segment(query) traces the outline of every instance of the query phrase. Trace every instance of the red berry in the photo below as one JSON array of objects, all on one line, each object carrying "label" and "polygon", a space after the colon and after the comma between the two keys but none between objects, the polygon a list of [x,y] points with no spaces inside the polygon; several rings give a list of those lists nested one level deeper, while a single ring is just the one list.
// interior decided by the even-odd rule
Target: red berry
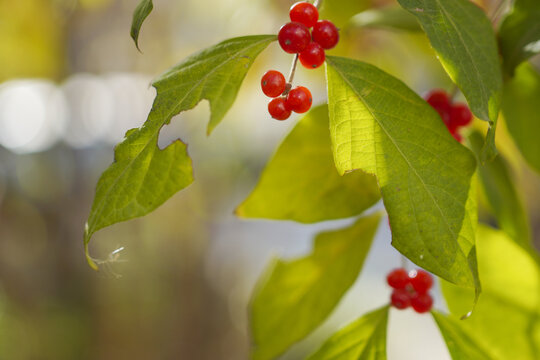
[{"label": "red berry", "polygon": [[300,23],[296,22],[289,22],[281,27],[278,36],[278,40],[280,45],[285,52],[290,53],[298,53],[304,50],[308,46],[311,41],[311,36],[308,28],[304,25]]},{"label": "red berry", "polygon": [[450,100],[447,93],[444,91],[439,89],[435,89],[427,93],[424,98],[433,108],[438,109],[442,109],[449,110],[450,108]]},{"label": "red berry", "polygon": [[299,59],[303,66],[307,68],[312,69],[316,68],[323,64],[325,57],[325,52],[323,48],[319,44],[315,42],[311,42],[304,51],[299,54]]},{"label": "red berry", "polygon": [[388,285],[395,289],[404,289],[409,282],[410,279],[406,270],[402,268],[397,268],[399,269],[395,269],[387,275],[387,281]]},{"label": "red berry", "polygon": [[433,284],[433,280],[430,274],[424,270],[418,269],[420,270],[412,270],[409,274],[410,282],[412,286],[417,293],[425,293],[431,288]]},{"label": "red berry", "polygon": [[330,49],[336,46],[339,40],[339,34],[338,30],[335,25],[331,22],[327,20],[319,20],[313,27],[312,36],[313,40],[321,45],[323,49]]},{"label": "red berry", "polygon": [[319,15],[317,8],[313,4],[306,2],[299,2],[292,5],[290,9],[290,13],[289,13],[291,21],[301,23],[305,25],[306,27],[311,28],[317,22]]},{"label": "red berry", "polygon": [[467,105],[460,103],[452,105],[450,112],[450,123],[456,127],[466,126],[470,124],[472,120],[472,114]]},{"label": "red berry", "polygon": [[398,309],[404,309],[410,306],[411,302],[411,297],[409,293],[404,289],[394,289],[391,295],[391,304]]},{"label": "red berry", "polygon": [[417,293],[417,294],[412,295],[410,299],[410,303],[414,310],[418,313],[423,313],[427,312],[431,310],[433,304],[433,300],[431,296],[430,295],[426,293],[422,294]]},{"label": "red berry", "polygon": [[264,94],[270,97],[276,97],[280,95],[284,92],[286,86],[286,82],[285,78],[282,73],[274,70],[268,70],[263,76],[261,80],[261,84],[262,90]]},{"label": "red berry", "polygon": [[300,86],[291,90],[288,94],[286,101],[287,108],[297,113],[303,113],[307,112],[310,108],[312,103],[312,96],[309,90],[304,87]]},{"label": "red berry", "polygon": [[285,99],[282,97],[278,97],[280,98],[275,98],[270,101],[268,105],[268,110],[270,114],[274,119],[279,120],[285,120],[290,117],[291,112],[286,105]]}]

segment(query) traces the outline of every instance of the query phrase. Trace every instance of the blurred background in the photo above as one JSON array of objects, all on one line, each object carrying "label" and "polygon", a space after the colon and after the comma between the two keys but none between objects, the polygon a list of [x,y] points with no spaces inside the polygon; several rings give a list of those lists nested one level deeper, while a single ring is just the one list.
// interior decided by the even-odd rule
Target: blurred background
[{"label": "blurred background", "polygon": [[[0,0],[0,359],[248,359],[249,353],[247,306],[255,281],[273,256],[294,257],[309,253],[314,234],[351,223],[351,219],[307,225],[290,222],[247,221],[234,218],[233,209],[249,194],[270,155],[298,118],[283,122],[272,121],[266,111],[267,100],[259,89],[259,77],[270,68],[287,74],[292,58],[273,43],[256,61],[243,84],[235,105],[210,137],[205,136],[209,112],[207,101],[178,116],[161,132],[160,143],[167,144],[179,137],[188,143],[196,181],[147,217],[115,225],[97,233],[90,246],[94,258],[115,260],[96,273],[87,266],[83,252],[82,234],[99,176],[113,160],[113,148],[128,129],[142,125],[149,111],[156,91],[150,86],[152,79],[188,55],[232,36],[275,33],[288,19],[289,0],[154,0],[154,10],[142,27],[139,43],[143,53],[138,53],[128,33],[136,0]],[[396,6],[394,0],[325,0],[322,17],[333,20],[341,29],[342,43],[331,53],[367,60],[402,79],[420,94],[434,88],[451,89],[451,84],[422,34],[347,27],[347,18],[371,6]],[[385,274],[401,263],[400,256],[390,245],[390,231],[383,219],[361,277],[326,324],[282,358],[300,359],[330,333],[369,310],[387,303],[390,291],[385,284]],[[430,317],[391,311],[389,359],[449,359],[449,355]],[[508,156],[531,217],[537,247],[540,239],[540,178],[529,170],[506,135],[502,125],[498,135],[501,152]],[[326,100],[323,68],[311,71],[299,70],[294,82],[310,87],[316,104]],[[477,1],[490,13],[496,6],[489,1]],[[435,305],[443,310],[445,306],[439,295]],[[483,221],[493,221],[482,211]]]}]

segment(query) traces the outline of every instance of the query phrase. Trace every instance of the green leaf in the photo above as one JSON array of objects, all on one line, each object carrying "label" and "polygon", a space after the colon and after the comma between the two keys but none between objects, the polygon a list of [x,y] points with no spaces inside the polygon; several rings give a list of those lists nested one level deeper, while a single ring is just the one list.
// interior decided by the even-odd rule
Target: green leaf
[{"label": "green leaf", "polygon": [[[500,153],[494,160],[479,166],[479,175],[488,203],[496,218],[500,228],[504,231],[518,244],[528,251],[532,250],[531,249],[530,233],[528,219],[520,197],[515,188],[506,161]],[[469,140],[475,152],[479,153],[483,142],[482,136],[479,132],[475,131],[469,136]]]},{"label": "green leaf", "polygon": [[245,217],[290,220],[308,223],[354,216],[359,214],[376,203],[380,197],[375,177],[361,172],[340,176],[335,169],[331,149],[329,130],[328,107],[324,105],[313,109],[300,121],[285,139],[267,165],[256,188],[238,208],[236,212],[239,216]]},{"label": "green leaf", "polygon": [[400,7],[386,7],[384,8],[375,8],[364,11],[354,16],[350,21],[350,26],[357,27],[363,27],[384,28],[416,32],[423,30],[415,17]]},{"label": "green leaf", "polygon": [[[522,360],[537,359],[540,334],[540,268],[534,258],[515,243],[504,232],[491,229],[485,226],[480,226],[477,235],[477,248],[479,272],[482,281],[483,291],[473,315],[461,324],[470,333],[477,335],[477,339],[483,343],[485,348],[490,349],[491,359],[518,359]],[[468,289],[461,288],[444,282],[442,288],[448,307],[452,314],[458,315],[464,312],[472,295]]]},{"label": "green leaf", "polygon": [[389,215],[392,228],[392,245],[413,262],[442,277],[457,284],[479,287],[477,280],[474,241],[476,218],[476,208],[471,179],[475,171],[476,162],[473,154],[453,139],[438,115],[429,105],[402,82],[373,66],[359,61],[329,56],[327,60],[327,71],[331,137],[333,146],[335,163],[340,173],[361,169],[377,176],[383,200]]},{"label": "green leaf", "polygon": [[502,108],[507,127],[521,153],[531,167],[540,172],[540,141],[538,141],[538,134],[540,131],[540,113],[538,110],[538,99],[540,99],[540,75],[533,66],[525,62],[516,69],[515,77],[511,79],[505,84],[503,96]]},{"label": "green leaf", "polygon": [[339,27],[345,25],[352,15],[356,14],[370,7],[371,5],[369,0],[332,0],[330,1],[322,1],[322,5],[319,11],[320,13],[319,19],[331,19],[334,24]]},{"label": "green leaf", "polygon": [[157,145],[160,129],[169,122],[174,115],[194,107],[204,98],[210,101],[211,116],[209,131],[220,122],[234,101],[239,88],[248,70],[258,54],[277,37],[271,35],[261,35],[236,38],[227,40],[188,58],[162,75],[153,85],[158,92],[147,120],[141,128],[128,131],[125,138],[115,149],[115,161],[102,175],[98,183],[94,200],[85,230],[84,241],[87,258],[91,266],[97,268],[88,254],[88,243],[95,232],[109,225],[144,215],[152,211],[177,192],[190,184],[193,180],[191,162],[186,150],[186,145],[180,141],[176,141],[162,150]]},{"label": "green leaf", "polygon": [[277,260],[270,268],[267,276],[263,277],[254,294],[251,306],[251,326],[254,343],[254,359],[271,359],[284,352],[287,348],[307,335],[325,320],[358,276],[370,247],[380,219],[379,213],[361,219],[349,228],[319,234],[314,241],[314,249],[311,255],[291,261]]},{"label": "green leaf", "polygon": [[446,343],[452,359],[459,360],[465,359],[484,360],[493,360],[493,354],[487,349],[477,340],[475,335],[468,332],[463,326],[464,322],[437,312],[433,311],[432,314],[437,324]]},{"label": "green leaf", "polygon": [[469,0],[398,0],[402,7],[409,11],[418,18],[445,70],[460,89],[466,98],[473,113],[479,118],[490,122],[483,159],[492,159],[496,154],[494,139],[502,89],[502,75],[498,52],[497,44],[490,20],[486,16],[482,9]]},{"label": "green leaf", "polygon": [[320,349],[307,359],[312,360],[328,360],[332,359],[347,360],[387,360],[386,347],[386,336],[389,306],[386,306],[365,315],[336,333],[325,342]]},{"label": "green leaf", "polygon": [[504,19],[499,30],[499,40],[501,53],[503,57],[503,65],[504,69],[508,74],[513,75],[515,68],[523,61],[540,52],[540,2],[537,0],[515,0],[512,10]]},{"label": "green leaf", "polygon": [[139,45],[138,44],[138,40],[140,29],[144,21],[153,9],[153,5],[152,0],[141,0],[137,6],[134,12],[132,22],[130,34],[135,43],[136,47],[140,51]]}]

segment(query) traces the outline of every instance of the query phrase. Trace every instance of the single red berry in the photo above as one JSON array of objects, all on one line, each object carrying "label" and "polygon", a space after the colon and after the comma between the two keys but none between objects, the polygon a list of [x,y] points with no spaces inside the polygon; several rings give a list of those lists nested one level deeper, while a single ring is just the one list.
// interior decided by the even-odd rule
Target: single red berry
[{"label": "single red berry", "polygon": [[274,119],[279,120],[285,120],[290,117],[291,112],[286,105],[285,99],[283,97],[279,97],[271,100],[268,105],[268,110],[270,114]]},{"label": "single red berry", "polygon": [[410,279],[410,282],[412,286],[417,293],[425,293],[432,287],[433,283],[433,279],[431,275],[427,272],[423,270],[419,269],[420,270],[414,270],[410,271],[408,275]]},{"label": "single red berry", "polygon": [[313,27],[312,36],[313,40],[321,45],[323,49],[330,49],[336,46],[339,40],[339,32],[335,25],[331,22],[327,20],[319,20]]},{"label": "single red berry", "polygon": [[391,305],[398,309],[404,309],[410,306],[411,302],[411,295],[404,289],[394,289],[391,295]]},{"label": "single red berry", "polygon": [[427,93],[424,98],[433,108],[437,109],[441,109],[450,110],[450,100],[447,93],[444,91],[439,89],[435,89]]},{"label": "single red berry", "polygon": [[423,294],[417,293],[413,295],[412,295],[410,299],[410,303],[414,310],[418,313],[423,313],[427,312],[431,310],[433,304],[433,300],[431,296],[429,294],[425,293]]},{"label": "single red berry", "polygon": [[387,281],[388,285],[395,289],[405,289],[406,285],[410,282],[409,276],[406,270],[402,268],[397,268],[390,272],[387,276]]},{"label": "single red berry", "polygon": [[298,2],[293,4],[291,8],[289,13],[291,21],[301,23],[305,25],[306,27],[310,28],[314,26],[318,19],[319,15],[317,8],[313,4],[306,2]]},{"label": "single red berry", "polygon": [[466,126],[470,124],[472,120],[472,114],[467,105],[460,103],[456,103],[458,104],[453,104],[450,110],[450,123],[458,127]]},{"label": "single red berry", "polygon": [[285,52],[290,53],[298,53],[304,50],[308,46],[311,41],[311,36],[308,28],[303,24],[296,22],[289,22],[281,27],[278,36],[278,40],[280,45]]},{"label": "single red berry", "polygon": [[463,138],[456,130],[455,132],[451,132],[451,134],[455,139],[457,141],[461,143],[462,143],[463,139]]},{"label": "single red berry", "polygon": [[304,51],[299,54],[299,59],[303,66],[307,68],[312,69],[316,68],[323,64],[325,60],[325,52],[323,48],[319,44],[315,42],[311,42]]},{"label": "single red berry", "polygon": [[278,71],[272,70],[268,70],[263,76],[261,80],[261,84],[262,90],[264,94],[270,97],[276,97],[280,95],[284,92],[286,85],[286,81],[284,75]]},{"label": "single red berry", "polygon": [[286,104],[289,109],[297,113],[303,113],[307,112],[310,108],[312,104],[312,96],[309,90],[303,86],[299,86],[291,90],[287,95]]}]

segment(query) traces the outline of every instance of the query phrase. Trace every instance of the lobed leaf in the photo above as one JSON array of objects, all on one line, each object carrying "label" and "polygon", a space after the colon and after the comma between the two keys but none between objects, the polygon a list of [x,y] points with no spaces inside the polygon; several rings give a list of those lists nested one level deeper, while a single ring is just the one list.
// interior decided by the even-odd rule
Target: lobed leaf
[{"label": "lobed leaf", "polygon": [[[521,199],[513,183],[508,166],[503,156],[500,153],[493,161],[480,165],[478,172],[487,201],[497,220],[499,227],[509,235],[515,242],[528,251],[532,250],[529,225],[527,215]],[[475,130],[469,137],[471,145],[475,152],[479,153],[483,142],[481,134]]]},{"label": "lobed leaf", "polygon": [[[481,225],[478,230],[477,239],[479,273],[482,281],[483,291],[473,315],[465,321],[461,322],[464,329],[477,336],[477,340],[483,344],[483,348],[490,349],[491,359],[498,360],[511,359],[530,360],[537,359],[540,352],[540,268],[536,259],[520,247],[504,232],[492,229]],[[442,287],[450,312],[455,315],[461,314],[466,308],[469,300],[472,295],[469,290],[443,282]]]},{"label": "lobed leaf", "polygon": [[503,57],[503,68],[508,74],[513,75],[515,69],[520,63],[534,55],[540,53],[540,2],[537,0],[514,0],[512,11],[506,16],[501,24],[499,31],[499,38],[500,50]]},{"label": "lobed leaf", "polygon": [[138,50],[141,51],[138,44],[138,40],[140,29],[145,19],[146,19],[153,9],[153,4],[152,0],[141,0],[137,6],[134,12],[132,22],[130,34]]},{"label": "lobed leaf", "polygon": [[337,332],[324,343],[321,348],[308,358],[310,360],[328,360],[332,359],[347,360],[387,360],[386,347],[386,336],[389,307],[386,306],[369,313]]},{"label": "lobed leaf", "polygon": [[251,327],[254,344],[253,359],[272,359],[284,352],[287,348],[307,335],[323,322],[357,278],[368,253],[380,219],[379,213],[360,219],[349,228],[319,234],[315,239],[313,252],[308,256],[291,261],[277,260],[269,269],[268,274],[258,286],[251,302]]},{"label": "lobed leaf", "polygon": [[453,139],[438,115],[429,105],[402,82],[373,66],[356,60],[328,56],[327,62],[328,94],[331,136],[335,163],[340,174],[357,169],[376,175],[386,209],[389,215],[392,231],[392,245],[413,262],[442,277],[457,284],[480,288],[476,270],[475,246],[476,204],[471,179],[475,171],[476,162],[473,154]]},{"label": "lobed leaf", "polygon": [[464,322],[451,317],[452,316],[446,316],[436,311],[432,311],[432,315],[445,341],[452,359],[459,360],[465,359],[486,360],[493,360],[493,354],[490,354],[489,348],[485,348],[476,338],[477,334],[476,335],[469,332],[464,328],[463,324]]},{"label": "lobed leaf", "polygon": [[496,155],[495,140],[495,130],[499,111],[502,88],[502,74],[495,35],[490,21],[479,7],[469,0],[398,0],[400,5],[417,17],[429,39],[443,67],[465,96],[473,113],[479,118],[491,122],[482,159],[491,159]]},{"label": "lobed leaf", "polygon": [[503,115],[505,119],[507,127],[522,155],[531,167],[540,173],[540,142],[537,135],[540,131],[540,113],[538,110],[538,99],[540,99],[540,75],[536,69],[528,63],[524,63],[517,68],[514,77],[505,83],[502,106]]},{"label": "lobed leaf", "polygon": [[306,223],[349,217],[359,214],[376,203],[380,197],[375,177],[361,172],[352,173],[342,177],[337,172],[333,163],[329,133],[328,107],[324,105],[313,109],[297,123],[291,133],[287,136],[265,168],[255,189],[243,203],[235,210],[238,216],[252,218],[263,218],[285,220],[293,220]]},{"label": "lobed leaf", "polygon": [[97,185],[95,197],[85,230],[84,241],[88,263],[93,267],[97,268],[88,254],[88,243],[95,232],[109,225],[144,215],[152,211],[177,192],[193,182],[191,160],[187,154],[186,145],[180,141],[176,141],[162,150],[157,145],[160,129],[169,122],[174,115],[194,107],[203,99],[209,100],[211,112],[209,131],[220,122],[234,101],[242,81],[255,58],[276,37],[272,35],[262,35],[236,38],[227,40],[188,58],[165,73],[153,83],[157,94],[147,120],[141,128],[128,131],[125,138],[115,149],[115,161],[102,175]]}]

